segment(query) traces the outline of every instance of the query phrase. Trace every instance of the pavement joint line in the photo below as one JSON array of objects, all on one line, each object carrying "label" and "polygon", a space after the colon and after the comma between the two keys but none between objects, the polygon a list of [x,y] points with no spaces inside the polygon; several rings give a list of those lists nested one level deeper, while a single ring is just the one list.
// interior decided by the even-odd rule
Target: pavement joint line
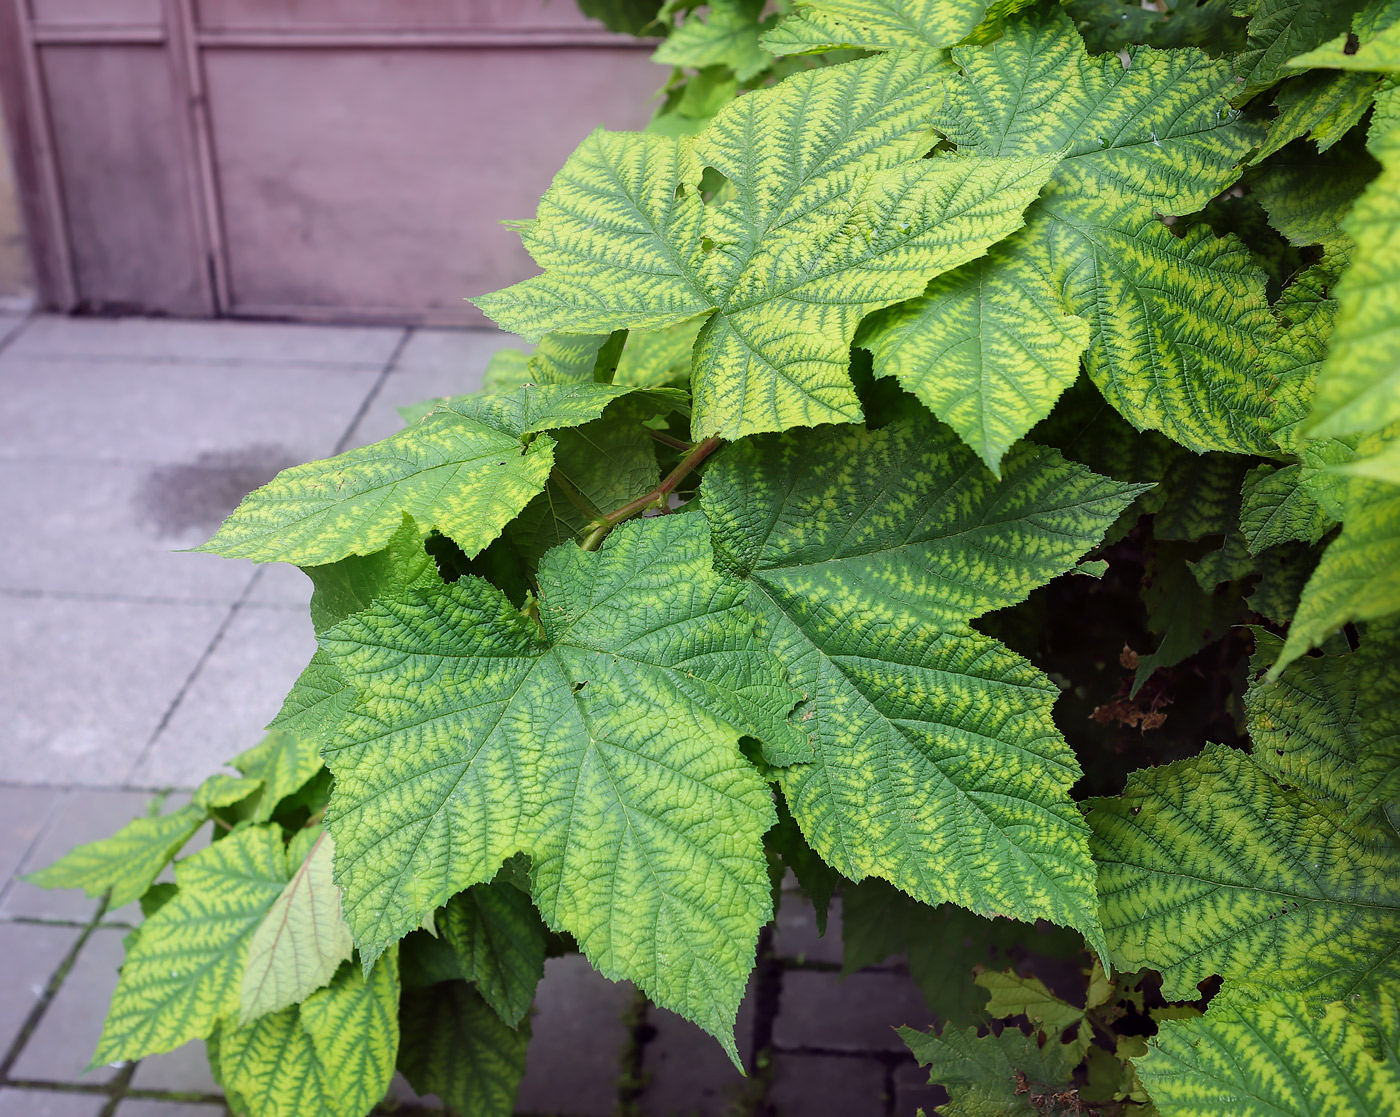
[{"label": "pavement joint line", "polygon": [[108,904],[108,896],[103,896],[93,917],[50,977],[40,998],[32,1008],[4,1056],[0,1060],[0,1086],[8,1085],[10,1072],[41,1021],[44,1014],[59,991],[76,961],[79,953],[97,928]]},{"label": "pavement joint line", "polygon": [[130,1083],[136,1067],[137,1062],[128,1062],[108,1084],[108,1100],[99,1113],[97,1117],[113,1117],[117,1107],[126,1095],[126,1089]]},{"label": "pavement joint line", "polygon": [[[72,793],[72,789],[64,789],[63,792],[50,808],[49,812],[31,840],[26,847],[17,864],[17,868],[23,866],[56,824],[61,807],[65,804]],[[18,876],[11,877],[0,884],[0,904],[4,901]],[[19,922],[19,920],[6,920],[10,922]],[[85,926],[84,922],[75,925]]]},{"label": "pavement joint line", "polygon": [[[226,608],[232,603],[227,599],[185,598],[92,593],[81,591],[26,589],[0,587],[0,596],[28,600],[56,600],[143,605],[157,605]],[[292,611],[303,610],[305,605],[276,602],[246,602],[247,608]]]},{"label": "pavement joint line", "polygon": [[124,783],[128,782],[143,763],[181,705],[205,666],[216,651],[246,602],[263,576],[264,571],[261,567],[255,570],[239,598],[228,607],[227,613],[213,637],[200,656],[175,695],[152,733],[129,769]]},{"label": "pavement joint line", "polygon": [[0,341],[0,358],[4,355],[5,351],[17,341],[30,327],[35,320],[36,315],[30,314],[25,316],[18,326]]},{"label": "pavement joint line", "polygon": [[344,432],[333,448],[332,457],[343,453],[360,424],[379,395],[391,374],[396,370],[399,361],[409,342],[417,332],[415,328],[409,327],[403,330],[394,348],[385,362],[379,373]]},{"label": "pavement joint line", "polygon": [[[278,360],[274,358],[250,357],[213,357],[206,355],[185,356],[177,354],[157,355],[94,353],[60,353],[40,351],[21,355],[23,360],[45,363],[98,364],[156,366],[175,366],[190,369],[203,369],[225,371],[231,368],[248,367],[285,371],[335,371],[358,372],[371,371],[380,367],[381,362],[366,360]],[[0,346],[0,354],[8,345]]]},{"label": "pavement joint line", "polygon": [[[87,921],[57,919],[29,916],[6,916],[0,915],[0,921],[12,925],[22,925],[59,928],[84,928],[88,926]],[[105,923],[103,927],[125,927],[130,925],[122,923]]]}]

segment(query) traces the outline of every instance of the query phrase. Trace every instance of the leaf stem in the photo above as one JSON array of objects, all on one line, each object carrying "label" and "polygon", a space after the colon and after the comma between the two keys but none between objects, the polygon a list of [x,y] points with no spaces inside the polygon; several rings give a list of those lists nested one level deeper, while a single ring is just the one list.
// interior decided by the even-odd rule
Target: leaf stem
[{"label": "leaf stem", "polygon": [[721,439],[717,436],[711,436],[696,444],[669,474],[653,489],[594,521],[584,529],[588,532],[581,545],[585,551],[596,551],[610,532],[619,524],[651,508],[664,506],[666,499],[693,470],[721,445]]},{"label": "leaf stem", "polygon": [[668,434],[649,428],[645,428],[650,436],[657,441],[671,448],[687,452],[693,448],[692,444],[676,438]]},{"label": "leaf stem", "polygon": [[595,520],[601,518],[603,514],[590,499],[569,480],[556,465],[552,468],[550,478],[564,494],[569,501],[585,515]]}]

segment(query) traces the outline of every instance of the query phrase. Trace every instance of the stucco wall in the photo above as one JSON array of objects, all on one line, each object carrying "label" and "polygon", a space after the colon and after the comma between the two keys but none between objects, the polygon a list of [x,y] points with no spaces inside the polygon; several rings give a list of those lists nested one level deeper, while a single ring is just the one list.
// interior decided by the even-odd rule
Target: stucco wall
[{"label": "stucco wall", "polygon": [[32,281],[15,180],[2,118],[0,121],[0,310],[26,309],[32,297]]}]

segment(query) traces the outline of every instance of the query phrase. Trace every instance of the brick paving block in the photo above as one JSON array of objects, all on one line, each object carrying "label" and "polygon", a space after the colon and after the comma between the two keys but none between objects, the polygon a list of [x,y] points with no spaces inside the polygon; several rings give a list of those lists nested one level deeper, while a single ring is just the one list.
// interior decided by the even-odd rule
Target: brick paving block
[{"label": "brick paving block", "polygon": [[223,1105],[214,1103],[201,1103],[185,1101],[170,1101],[158,1099],[144,1099],[126,1098],[120,1103],[115,1112],[115,1117],[223,1117],[228,1111]]},{"label": "brick paving block", "polygon": [[885,1117],[885,1068],[880,1062],[870,1059],[835,1056],[782,1055],[777,1058],[773,1080],[768,1096],[777,1117]]},{"label": "brick paving block", "polygon": [[33,1008],[40,1000],[51,978],[76,941],[80,932],[77,928],[12,923],[0,925],[0,1060],[8,1053]]},{"label": "brick paving block", "polygon": [[833,898],[830,905],[825,936],[818,934],[815,909],[810,899],[799,890],[784,888],[781,893],[781,899],[774,929],[773,950],[779,957],[795,960],[840,964],[844,955],[841,936],[842,918],[841,900],[839,896]]},{"label": "brick paving block", "polygon": [[269,480],[290,459],[258,456],[245,460],[230,460],[204,467],[129,464],[108,461],[0,460],[0,518],[26,546],[9,550],[0,573],[0,589],[227,604],[239,598],[255,572],[252,564],[208,554],[174,553],[204,543],[246,492]]},{"label": "brick paving block", "polygon": [[359,423],[351,439],[353,445],[360,446],[384,439],[402,429],[404,424],[397,409],[442,396],[466,394],[480,390],[486,366],[495,350],[508,347],[531,348],[517,336],[493,330],[416,329],[412,334],[380,391]]},{"label": "brick paving block", "polygon": [[914,1117],[919,1109],[923,1109],[927,1117],[934,1114],[936,1107],[946,1104],[949,1099],[948,1092],[941,1086],[929,1083],[929,1069],[911,1063],[897,1068],[895,1074],[895,1105],[893,1117]]},{"label": "brick paving block", "polygon": [[120,785],[227,615],[225,606],[0,596],[0,709],[5,710],[5,733],[0,739],[0,769],[11,783],[99,787]]},{"label": "brick paving block", "polygon": [[358,365],[381,368],[389,358],[403,333],[398,327],[331,326],[129,317],[110,319],[41,315],[34,318],[26,332],[8,351],[16,357],[126,359],[154,361],[203,360],[222,363],[257,363],[281,366],[305,364]]},{"label": "brick paving block", "polygon": [[837,974],[807,971],[784,972],[779,1012],[774,1028],[774,1042],[780,1047],[816,1047],[833,1050],[903,1052],[907,1050],[894,1029],[899,1026],[926,1027],[934,1022],[917,987],[906,975],[861,972],[841,980]]},{"label": "brick paving block", "polygon": [[615,1111],[621,1053],[628,1038],[622,1015],[632,1002],[635,991],[631,983],[614,983],[596,973],[581,954],[546,960],[546,972],[537,994],[526,1070],[516,1106],[519,1111],[586,1117],[607,1117]]},{"label": "brick paving block", "polygon": [[63,1092],[10,1088],[0,1089],[0,1117],[98,1117],[108,1099],[102,1094]]},{"label": "brick paving block", "polygon": [[302,610],[242,608],[238,613],[150,750],[126,778],[130,785],[193,787],[208,776],[222,769],[231,757],[257,744],[264,737],[264,727],[277,715],[285,696],[317,649],[310,616]]},{"label": "brick paving block", "polygon": [[[656,1031],[644,1048],[642,1068],[645,1084],[639,1100],[642,1110],[650,1117],[719,1117],[727,1111],[736,1095],[745,1088],[746,1080],[713,1037],[682,1017],[668,1010],[652,1005],[648,1011],[647,1023]],[[748,1058],[751,1043],[756,983],[751,980],[749,990],[739,1008],[735,1032],[741,1058]]]},{"label": "brick paving block", "polygon": [[222,1090],[210,1072],[204,1040],[193,1040],[170,1052],[143,1058],[136,1067],[131,1083],[132,1089],[180,1093],[221,1094]]},{"label": "brick paving block", "polygon": [[82,948],[74,965],[25,1044],[11,1072],[11,1078],[35,1081],[96,1084],[110,1080],[117,1071],[113,1066],[99,1067],[88,1073],[83,1073],[97,1045],[111,997],[117,983],[117,969],[123,958],[122,932],[100,929],[92,934]]},{"label": "brick paving block", "polygon": [[211,363],[166,364],[82,359],[18,360],[12,350],[0,355],[0,370],[7,387],[0,399],[0,459],[115,460],[197,468],[248,459],[302,461],[330,454],[381,375],[379,367],[282,366],[251,364],[236,367]]},{"label": "brick paving block", "polygon": [[[20,872],[30,873],[50,865],[76,846],[111,836],[132,819],[145,815],[154,798],[151,792],[83,789],[66,793],[40,838],[23,860]],[[0,896],[0,916],[85,922],[94,914],[99,901],[76,889],[50,890],[15,879]],[[163,804],[162,814],[174,809],[179,802],[172,797]],[[124,915],[134,919],[140,916],[134,905]],[[118,918],[117,913],[109,913],[112,918]]]},{"label": "brick paving block", "polygon": [[10,878],[18,871],[25,856],[40,834],[51,813],[62,798],[62,793],[54,789],[14,786],[0,786],[0,899]]}]

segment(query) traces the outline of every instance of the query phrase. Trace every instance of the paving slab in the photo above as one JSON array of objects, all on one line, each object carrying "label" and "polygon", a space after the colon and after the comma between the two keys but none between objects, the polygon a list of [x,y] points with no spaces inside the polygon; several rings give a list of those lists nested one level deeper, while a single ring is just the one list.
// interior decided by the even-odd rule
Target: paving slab
[{"label": "paving slab", "polygon": [[62,792],[54,789],[0,785],[0,897],[2,897],[7,882],[18,870],[28,852],[38,838],[51,814],[62,798]]},{"label": "paving slab", "polygon": [[[150,793],[115,790],[82,789],[65,793],[50,822],[21,863],[20,873],[30,873],[50,865],[78,845],[108,837],[134,818],[145,815],[154,798]],[[0,891],[0,917],[71,921],[85,923],[91,920],[99,901],[76,889],[48,890],[16,878]],[[125,912],[134,919],[139,917],[139,910],[134,904]],[[178,803],[164,803],[163,814],[175,808]]]},{"label": "paving slab", "polygon": [[51,979],[79,937],[80,929],[20,923],[0,923],[0,1060],[7,1055],[34,1007],[40,1001]]},{"label": "paving slab", "polygon": [[11,1088],[0,1089],[0,1117],[98,1117],[107,1101],[107,1097],[103,1094],[60,1092]]},{"label": "paving slab", "polygon": [[[642,1111],[650,1117],[721,1117],[731,1109],[749,1081],[733,1065],[715,1039],[690,1022],[668,1010],[651,1005],[646,1022],[656,1031],[644,1048],[643,1069],[645,1083],[639,1099]],[[735,1036],[742,1058],[749,1054],[754,999],[752,989],[740,1007]]]},{"label": "paving slab", "polygon": [[768,1098],[777,1117],[884,1117],[886,1110],[885,1067],[880,1062],[869,1059],[835,1056],[784,1055],[777,1058]]},{"label": "paving slab", "polygon": [[27,315],[0,312],[0,346],[2,346],[17,333],[26,320]]},{"label": "paving slab", "polygon": [[191,470],[244,469],[259,470],[327,456],[344,433],[379,376],[378,368],[250,365],[234,367],[208,363],[160,364],[68,358],[39,361],[22,359],[11,351],[0,355],[0,459],[116,460],[154,463]]},{"label": "paving slab", "polygon": [[285,563],[258,564],[259,578],[246,600],[246,604],[258,607],[274,607],[304,609],[308,606],[314,587],[309,577],[296,566]]},{"label": "paving slab", "polygon": [[247,469],[208,469],[173,467],[115,462],[0,460],[0,519],[23,545],[8,550],[0,570],[0,589],[89,596],[231,604],[244,592],[254,573],[253,564],[210,554],[174,553],[204,543],[248,490],[271,479],[276,470],[272,463],[252,463]]},{"label": "paving slab", "polygon": [[825,935],[819,935],[815,909],[810,899],[800,891],[783,888],[773,934],[773,950],[779,957],[800,962],[804,961],[840,964],[843,958],[841,897],[834,897],[830,902]]},{"label": "paving slab", "polygon": [[126,1098],[120,1103],[115,1112],[116,1117],[221,1117],[228,1112],[222,1104]]},{"label": "paving slab", "polygon": [[405,425],[396,408],[444,396],[466,394],[480,390],[487,363],[495,351],[512,346],[529,349],[530,345],[515,335],[493,330],[461,330],[417,329],[411,334],[392,371],[357,426],[351,441],[356,446],[366,445],[394,434]]},{"label": "paving slab", "polygon": [[915,1117],[920,1107],[928,1114],[933,1114],[936,1108],[949,1102],[949,1095],[942,1086],[934,1085],[929,1082],[929,1069],[911,1063],[897,1067],[894,1076],[895,1094],[894,1117]]},{"label": "paving slab", "polygon": [[634,1000],[635,988],[628,983],[613,983],[596,973],[581,954],[546,960],[546,972],[537,994],[526,1071],[517,1101],[518,1111],[566,1115],[570,1117],[608,1117],[615,1112],[620,1059],[628,1037],[622,1016]]},{"label": "paving slab", "polygon": [[383,368],[404,332],[398,327],[323,326],[298,324],[144,318],[99,319],[39,314],[10,349],[16,356],[159,361],[199,360],[280,365],[316,364],[355,365]]},{"label": "paving slab", "polygon": [[0,706],[7,714],[0,726],[0,748],[6,780],[10,783],[97,786],[121,785],[228,614],[224,606],[0,596]]},{"label": "paving slab", "polygon": [[774,1042],[781,1048],[813,1048],[857,1052],[881,1051],[902,1053],[907,1050],[894,1029],[901,1026],[928,1027],[934,1022],[916,985],[904,974],[858,973],[843,980],[833,973],[795,970],[784,972],[779,1013],[774,1028]]},{"label": "paving slab", "polygon": [[13,1079],[66,1083],[99,1083],[108,1081],[118,1072],[114,1066],[102,1066],[83,1073],[98,1043],[124,954],[121,931],[100,929],[94,931],[83,945],[74,964],[24,1046],[10,1073]]},{"label": "paving slab", "polygon": [[132,1089],[188,1094],[220,1095],[223,1091],[214,1078],[209,1066],[204,1040],[193,1040],[170,1052],[143,1058],[136,1067],[131,1083]]},{"label": "paving slab", "polygon": [[130,772],[125,782],[132,787],[193,787],[209,775],[222,769],[231,757],[257,744],[264,737],[264,727],[275,717],[288,691],[317,649],[310,616],[301,610],[242,608],[238,613],[152,747]]}]

